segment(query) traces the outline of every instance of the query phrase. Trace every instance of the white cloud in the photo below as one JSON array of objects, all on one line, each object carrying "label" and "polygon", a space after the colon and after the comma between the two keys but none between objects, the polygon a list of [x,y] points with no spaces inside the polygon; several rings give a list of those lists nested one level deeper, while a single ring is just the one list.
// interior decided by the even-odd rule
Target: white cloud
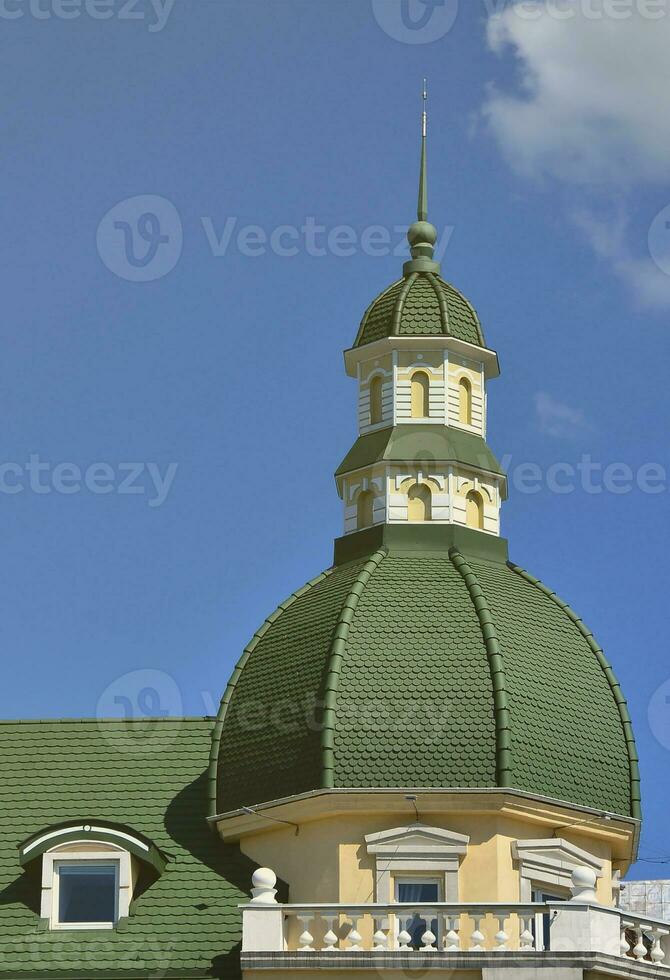
[{"label": "white cloud", "polygon": [[[631,289],[640,304],[658,308],[670,306],[670,280],[657,253],[662,244],[648,251],[646,240],[631,248],[628,217],[633,193],[650,184],[661,186],[670,178],[670,114],[667,109],[667,94],[670,81],[670,0],[516,0],[491,14],[486,27],[490,49],[499,55],[512,50],[519,71],[518,86],[510,93],[491,86],[483,111],[510,165],[523,176],[552,178],[570,187],[573,194],[573,217],[595,251]],[[489,0],[489,10],[495,9],[494,0]]]},{"label": "white cloud", "polygon": [[571,218],[584,234],[598,256],[609,262],[613,270],[630,288],[640,306],[661,309],[670,308],[670,277],[659,265],[647,258],[637,258],[632,255],[626,240],[627,221],[623,214],[609,218],[599,218],[588,210],[583,209],[573,211]]},{"label": "white cloud", "polygon": [[561,438],[570,438],[591,429],[582,411],[557,400],[545,392],[538,392],[535,396],[535,405],[537,421],[540,431],[549,436]]},{"label": "white cloud", "polygon": [[520,72],[521,93],[509,94],[492,87],[484,110],[510,162],[522,173],[550,175],[571,180],[602,183],[603,179],[623,183],[639,179],[666,180],[670,162],[670,114],[667,110],[668,54],[670,47],[670,3],[661,19],[651,20],[632,10],[628,19],[589,16],[584,0],[563,0],[559,7],[573,16],[556,17],[557,6],[539,1],[514,3],[488,19],[487,35],[490,48],[497,53],[513,49]]}]

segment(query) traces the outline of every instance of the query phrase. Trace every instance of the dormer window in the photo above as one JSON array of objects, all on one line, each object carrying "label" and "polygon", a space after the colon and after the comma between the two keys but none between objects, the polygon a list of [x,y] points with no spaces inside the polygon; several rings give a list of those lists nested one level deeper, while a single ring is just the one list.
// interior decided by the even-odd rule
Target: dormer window
[{"label": "dormer window", "polygon": [[84,858],[76,860],[54,861],[52,882],[53,902],[51,921],[52,927],[69,928],[112,928],[119,919],[120,859],[106,862]]},{"label": "dormer window", "polygon": [[131,900],[151,885],[165,868],[166,858],[150,841],[124,827],[108,824],[70,824],[45,829],[19,846],[20,863],[24,866],[34,865],[41,860],[41,916],[53,930],[89,930],[112,929],[130,913]]},{"label": "dormer window", "polygon": [[48,919],[51,929],[112,929],[119,919],[128,915],[133,881],[131,856],[127,851],[110,844],[77,842],[47,851],[43,857],[42,892],[42,917]]}]

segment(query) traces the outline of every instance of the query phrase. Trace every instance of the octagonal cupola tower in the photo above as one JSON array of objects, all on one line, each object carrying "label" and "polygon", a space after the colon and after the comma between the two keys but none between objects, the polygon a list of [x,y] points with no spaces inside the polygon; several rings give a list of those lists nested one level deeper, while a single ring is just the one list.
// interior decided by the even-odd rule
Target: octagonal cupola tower
[{"label": "octagonal cupola tower", "polygon": [[[625,699],[605,655],[578,615],[550,589],[510,560],[500,526],[500,509],[506,495],[506,478],[486,441],[487,384],[499,374],[497,354],[486,345],[478,315],[462,294],[443,279],[433,253],[438,232],[427,220],[426,131],[424,114],[418,218],[409,231],[411,254],[401,277],[378,296],[365,313],[352,347],[345,352],[346,370],[358,385],[358,436],[335,474],[344,509],[344,527],[336,540],[333,564],[287,598],[253,635],[227,684],[214,729],[209,774],[210,819],[225,840],[254,837],[247,854],[284,872],[300,901],[328,900],[366,888],[365,833],[391,832],[408,819],[413,805],[435,825],[479,840],[491,872],[486,899],[525,895],[516,870],[523,839],[552,853],[556,833],[575,827],[574,842],[587,846],[610,876],[601,887],[604,900],[616,869],[625,870],[635,854],[640,814],[640,783],[634,738]],[[309,859],[290,865],[296,847],[291,827],[356,814],[360,833],[344,823],[316,836],[330,875],[307,883]],[[339,833],[347,833],[349,870],[345,875]],[[482,882],[475,871],[464,887],[476,896]],[[267,850],[261,838],[266,831],[276,843]],[[471,848],[473,869],[480,859]]]},{"label": "octagonal cupola tower", "polygon": [[500,507],[506,493],[505,477],[486,443],[487,381],[499,374],[497,355],[486,346],[478,315],[465,297],[441,277],[439,263],[433,259],[438,230],[428,222],[426,138],[426,112],[424,107],[417,221],[408,230],[412,258],[403,267],[403,277],[384,290],[366,310],[352,349],[344,353],[347,372],[358,380],[358,439],[336,472],[338,489],[344,502],[344,533],[349,534],[377,525],[431,524],[469,527],[494,536],[500,534]]}]

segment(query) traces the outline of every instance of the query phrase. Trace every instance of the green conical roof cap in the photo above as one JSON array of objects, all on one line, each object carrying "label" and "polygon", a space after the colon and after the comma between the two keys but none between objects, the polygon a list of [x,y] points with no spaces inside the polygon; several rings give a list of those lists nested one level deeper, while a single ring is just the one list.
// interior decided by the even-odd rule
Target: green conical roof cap
[{"label": "green conical roof cap", "polygon": [[486,346],[485,340],[477,313],[463,294],[436,274],[429,272],[415,272],[391,285],[374,300],[364,315],[354,345],[359,347],[387,337],[400,336],[449,336],[482,347]]}]

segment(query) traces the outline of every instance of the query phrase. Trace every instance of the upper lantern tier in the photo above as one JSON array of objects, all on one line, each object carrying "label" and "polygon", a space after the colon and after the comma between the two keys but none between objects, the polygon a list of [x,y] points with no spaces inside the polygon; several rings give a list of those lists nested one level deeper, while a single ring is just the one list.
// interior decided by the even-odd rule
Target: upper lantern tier
[{"label": "upper lantern tier", "polygon": [[443,280],[437,272],[421,271],[410,271],[408,275],[394,283],[376,297],[365,313],[354,344],[355,349],[388,337],[401,336],[405,337],[448,336],[481,347],[486,347],[481,325],[476,311],[465,297],[451,285]]}]

